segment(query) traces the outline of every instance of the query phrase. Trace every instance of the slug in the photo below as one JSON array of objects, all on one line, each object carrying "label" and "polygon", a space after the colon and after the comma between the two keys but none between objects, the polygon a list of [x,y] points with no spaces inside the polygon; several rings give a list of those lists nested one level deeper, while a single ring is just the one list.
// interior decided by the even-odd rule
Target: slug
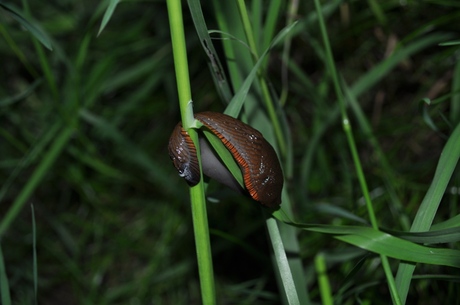
[{"label": "slug", "polygon": [[[260,132],[248,125],[234,118],[224,114],[213,112],[204,112],[195,114],[195,118],[206,128],[219,138],[232,155],[242,171],[245,189],[253,199],[270,208],[278,208],[281,202],[281,193],[283,186],[283,173],[276,153],[273,148],[264,138]],[[191,187],[199,182],[200,176],[196,149],[190,137],[179,121],[171,135],[168,148],[170,157],[180,176],[184,178]],[[203,173],[234,189],[241,188],[230,173],[220,161],[206,141],[200,137],[200,142]]]}]

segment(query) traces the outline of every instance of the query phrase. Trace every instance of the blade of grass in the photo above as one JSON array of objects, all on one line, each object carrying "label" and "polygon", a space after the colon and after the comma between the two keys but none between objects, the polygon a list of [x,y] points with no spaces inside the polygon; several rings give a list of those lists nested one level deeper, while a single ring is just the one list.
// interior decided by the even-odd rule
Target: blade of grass
[{"label": "blade of grass", "polygon": [[103,136],[111,139],[121,147],[129,147],[130,153],[126,156],[123,157],[128,161],[138,165],[149,170],[149,174],[151,174],[154,182],[165,190],[170,193],[174,193],[174,186],[163,178],[167,176],[162,166],[159,165],[150,155],[150,154],[138,147],[138,145],[130,140],[114,126],[100,117],[83,108],[79,113],[79,114],[82,119],[104,132]]},{"label": "blade of grass", "polygon": [[[350,92],[356,99],[369,90],[388,74],[404,59],[444,40],[451,36],[450,34],[436,33],[437,34],[428,35],[419,39],[396,50],[393,54],[359,78],[350,88]],[[315,129],[315,132],[310,139],[309,146],[301,162],[302,172],[301,177],[302,185],[306,185],[310,175],[310,171],[318,143],[325,134],[328,129],[337,119],[341,112],[338,106],[327,113],[319,129]],[[303,71],[297,69],[296,72],[299,76],[303,76],[304,80],[310,80],[307,76],[303,74]],[[309,86],[308,82],[305,86]]]},{"label": "blade of grass", "polygon": [[223,100],[229,103],[231,99],[231,90],[223,68],[217,53],[212,42],[207,26],[202,13],[201,4],[199,0],[188,0],[189,7],[197,33],[199,37],[204,50],[209,59],[213,78]]},{"label": "blade of grass", "polygon": [[352,95],[350,88],[343,82],[342,82],[346,97],[356,118],[361,130],[366,136],[366,137],[372,146],[381,165],[383,174],[385,180],[385,184],[389,193],[393,194],[391,203],[395,206],[395,210],[398,212],[397,217],[398,215],[399,222],[404,229],[409,229],[410,225],[410,221],[406,213],[403,213],[404,208],[402,203],[396,195],[396,187],[394,181],[396,181],[396,175],[388,160],[386,155],[379,144],[372,130],[371,125],[368,121],[358,102],[356,97]]},{"label": "blade of grass", "polygon": [[460,123],[460,61],[458,61],[455,66],[452,83],[452,90],[453,94],[451,98],[450,111],[450,118],[451,124],[455,126],[456,125]]},{"label": "blade of grass", "polygon": [[275,37],[267,49],[262,53],[260,57],[254,65],[251,71],[245,79],[243,83],[236,93],[227,107],[223,113],[236,117],[240,112],[246,99],[251,86],[258,72],[264,61],[264,59],[269,53],[272,48],[277,45],[285,39],[291,31],[296,25],[296,23],[294,23],[282,29]]},{"label": "blade of grass", "polygon": [[244,185],[243,176],[241,170],[239,166],[235,160],[232,155],[219,138],[209,131],[205,130],[204,134],[211,145],[222,161],[233,176],[244,190]]},{"label": "blade of grass", "polygon": [[460,226],[460,214],[440,223],[435,224],[431,226],[430,230],[438,230],[456,227]]},{"label": "blade of grass", "polygon": [[195,186],[190,188],[190,193],[192,209],[192,216],[194,229],[198,266],[201,286],[202,304],[211,305],[216,303],[214,280],[209,232],[202,174],[201,165],[200,150],[197,132],[191,128],[193,123],[193,114],[191,93],[184,30],[182,15],[181,0],[168,0],[167,4],[175,69],[176,75],[177,87],[183,127],[187,130],[192,140],[196,146],[200,171],[200,182]]},{"label": "blade of grass", "polygon": [[38,78],[39,76],[33,65],[31,64],[26,56],[19,46],[16,43],[10,35],[3,25],[0,24],[0,33],[2,34],[8,45],[12,50],[16,56],[27,70],[34,78]]},{"label": "blade of grass", "polygon": [[[359,182],[364,196],[371,224],[374,229],[378,229],[378,226],[368,189],[367,184],[357,150],[352,131],[350,122],[347,116],[345,102],[342,93],[334,61],[324,20],[322,14],[321,5],[318,0],[314,0],[315,7],[318,17],[318,21],[320,28],[321,34],[326,52],[326,59],[327,67],[331,76],[335,91],[340,107],[342,118],[342,122],[358,177]],[[381,258],[382,264],[387,280],[392,299],[394,304],[401,304],[400,298],[396,289],[393,275],[390,268],[389,262],[386,256],[381,254]]]},{"label": "blade of grass", "polygon": [[324,254],[321,253],[315,256],[315,268],[318,275],[318,280],[320,291],[321,298],[322,302],[323,305],[330,305],[334,304],[331,289],[329,280],[327,274],[327,269],[326,262]]},{"label": "blade of grass", "polygon": [[4,9],[12,18],[16,20],[25,28],[31,33],[33,37],[34,37],[48,49],[53,50],[51,42],[48,35],[42,30],[38,24],[25,17],[23,13],[17,8],[11,4],[7,4],[2,1],[0,3],[0,7]]},{"label": "blade of grass", "polygon": [[1,303],[5,305],[11,305],[11,299],[9,285],[8,277],[6,273],[6,269],[5,267],[1,243],[0,244],[0,283]]},{"label": "blade of grass", "polygon": [[[460,157],[460,125],[459,123],[449,138],[443,150],[438,164],[436,170],[435,175],[429,189],[418,210],[411,228],[410,231],[413,232],[427,231],[431,226],[442,198],[445,192]],[[408,263],[401,263],[398,269],[396,280],[397,286],[403,302],[406,300],[413,273],[416,265]]]},{"label": "blade of grass", "polygon": [[109,0],[109,3],[103,17],[97,36],[99,36],[106,26],[110,20],[120,0]]},{"label": "blade of grass", "polygon": [[338,239],[354,245],[363,249],[382,255],[409,262],[448,266],[460,268],[460,251],[446,248],[429,247],[416,244],[412,242],[369,227],[345,226],[319,225],[317,224],[292,224],[305,230],[334,235],[334,237]]},{"label": "blade of grass", "polygon": [[275,258],[282,281],[283,287],[288,304],[293,305],[300,304],[298,294],[297,296],[296,286],[293,279],[290,266],[288,261],[283,243],[277,223],[275,219],[270,217],[266,221],[269,234],[274,253]]},{"label": "blade of grass", "polygon": [[[287,146],[281,125],[280,120],[276,113],[275,108],[275,104],[269,91],[267,83],[262,73],[258,71],[258,77],[262,92],[262,95],[265,107],[267,111],[275,133],[279,151],[282,158],[286,156],[287,152],[286,150]],[[255,42],[254,34],[244,0],[238,0],[237,2],[244,31],[247,40],[249,44],[254,66],[260,58],[259,55],[257,46]]]},{"label": "blade of grass", "polygon": [[34,162],[46,147],[55,137],[61,127],[61,122],[57,122],[50,127],[33,145],[31,150],[21,160],[8,177],[9,178],[5,181],[0,189],[0,202],[2,201],[7,192],[9,188],[22,171],[33,162]]},{"label": "blade of grass", "polygon": [[74,128],[66,125],[64,128],[56,138],[47,152],[29,179],[4,216],[0,224],[0,238],[4,235],[6,231],[18,215],[24,205],[47,173],[50,168],[56,160],[70,139],[74,132]]},{"label": "blade of grass", "polygon": [[32,231],[33,247],[32,252],[33,250],[33,273],[34,293],[34,304],[38,305],[38,267],[37,250],[36,229],[35,217],[35,213],[33,204],[31,204],[32,227]]},{"label": "blade of grass", "polygon": [[[57,83],[51,68],[50,63],[46,56],[44,51],[42,45],[37,42],[37,39],[40,41],[40,39],[32,38],[33,43],[37,54],[44,74],[53,96],[56,102],[58,100],[59,94],[57,87]],[[30,11],[29,6],[27,0],[22,0],[22,4],[23,4],[26,15],[30,16]],[[52,50],[51,48],[48,49]]]},{"label": "blade of grass", "polygon": [[444,41],[452,37],[452,35],[447,33],[439,33],[427,35],[404,46],[400,46],[393,54],[383,61],[375,66],[375,67],[356,81],[351,87],[351,91],[357,98],[376,84],[403,60],[430,46],[432,46],[442,41]]}]

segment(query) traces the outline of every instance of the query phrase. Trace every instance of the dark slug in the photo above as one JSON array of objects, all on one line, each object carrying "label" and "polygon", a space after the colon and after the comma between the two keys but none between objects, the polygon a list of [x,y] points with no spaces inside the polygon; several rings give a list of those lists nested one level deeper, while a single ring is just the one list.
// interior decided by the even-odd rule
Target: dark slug
[{"label": "dark slug", "polygon": [[[260,132],[248,125],[234,118],[224,114],[213,112],[203,112],[195,114],[195,118],[199,121],[210,131],[220,139],[225,146],[229,150],[240,167],[243,175],[245,188],[253,199],[270,208],[277,208],[281,202],[281,193],[283,186],[283,173],[277,156],[273,148],[264,138]],[[173,131],[169,141],[169,154],[181,177],[185,178],[189,185],[193,186],[199,182],[200,176],[198,162],[196,155],[196,149],[188,134],[182,127],[181,123],[178,123]],[[216,179],[222,183],[235,189],[239,187],[234,178],[214,154],[206,141],[200,139],[203,173],[207,176]]]}]

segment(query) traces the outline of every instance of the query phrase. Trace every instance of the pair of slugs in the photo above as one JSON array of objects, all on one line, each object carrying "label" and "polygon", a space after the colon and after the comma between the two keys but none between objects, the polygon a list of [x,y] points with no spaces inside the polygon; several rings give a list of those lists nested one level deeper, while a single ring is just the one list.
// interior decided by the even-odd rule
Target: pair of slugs
[{"label": "pair of slugs", "polygon": [[[234,118],[224,114],[213,112],[202,112],[195,114],[195,119],[202,123],[204,127],[216,135],[230,152],[241,169],[243,175],[244,185],[247,192],[253,199],[270,208],[278,208],[281,202],[281,193],[283,186],[283,173],[277,156],[273,148],[264,138],[260,132],[248,125]],[[194,186],[199,182],[200,176],[196,148],[188,133],[183,128],[180,121],[176,126],[171,135],[168,148],[170,157],[180,176],[184,178],[190,186]],[[234,178],[213,152],[206,140],[200,137],[200,143],[203,174],[216,180],[236,190],[241,188]]]}]

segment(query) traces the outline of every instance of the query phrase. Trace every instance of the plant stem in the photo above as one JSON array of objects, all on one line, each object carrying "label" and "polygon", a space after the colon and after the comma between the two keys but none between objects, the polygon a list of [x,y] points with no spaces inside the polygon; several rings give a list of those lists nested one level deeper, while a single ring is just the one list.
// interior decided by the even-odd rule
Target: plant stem
[{"label": "plant stem", "polygon": [[[280,122],[277,116],[273,101],[270,94],[268,86],[264,78],[262,73],[258,72],[258,76],[262,91],[266,108],[267,108],[268,114],[273,125],[274,130],[277,140],[280,153],[283,158],[286,158],[287,151],[286,149],[287,145],[283,135]],[[244,0],[238,0],[237,2],[239,10],[243,25],[244,30],[251,52],[254,64],[259,60],[259,56],[253,33],[251,24],[246,8]]]},{"label": "plant stem", "polygon": [[327,271],[326,260],[324,254],[320,253],[315,257],[315,268],[318,275],[318,280],[320,292],[322,303],[324,305],[331,305],[334,303],[331,291],[330,283],[327,275]]},{"label": "plant stem", "polygon": [[198,136],[196,131],[192,127],[194,122],[190,84],[184,30],[182,15],[181,0],[169,0],[167,1],[175,69],[180,108],[183,126],[187,131],[195,144],[199,161],[201,175],[200,182],[195,186],[190,188],[191,205],[197,256],[202,298],[202,304],[211,305],[216,303],[212,260],[208,225],[202,173],[201,169],[200,148],[198,144]]},{"label": "plant stem", "polygon": [[[364,174],[357,150],[353,135],[352,128],[346,112],[346,108],[337,72],[335,67],[334,60],[324,20],[322,14],[321,6],[319,0],[315,0],[315,7],[326,53],[326,62],[330,73],[341,111],[342,122],[354,163],[358,178],[363,194],[371,223],[373,228],[378,230],[378,225]],[[387,257],[383,255],[379,255],[382,261],[382,265],[387,279],[391,296],[394,304],[402,304],[396,288],[395,280],[390,268],[389,262]]]}]

